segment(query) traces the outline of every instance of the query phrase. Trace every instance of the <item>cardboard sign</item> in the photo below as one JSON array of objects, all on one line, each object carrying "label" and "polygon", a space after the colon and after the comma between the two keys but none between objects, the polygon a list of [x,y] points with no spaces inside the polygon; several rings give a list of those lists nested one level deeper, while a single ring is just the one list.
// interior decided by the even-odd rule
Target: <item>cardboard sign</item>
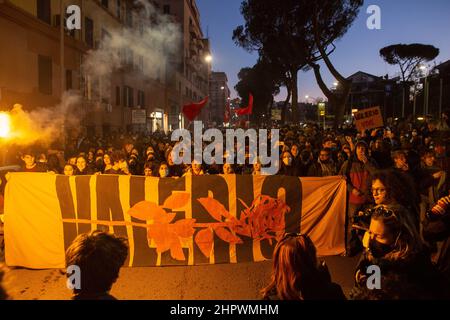
[{"label": "cardboard sign", "polygon": [[365,109],[355,113],[354,114],[356,126],[358,131],[361,131],[380,127],[384,126],[383,120],[381,112],[380,107],[375,107],[371,108]]}]

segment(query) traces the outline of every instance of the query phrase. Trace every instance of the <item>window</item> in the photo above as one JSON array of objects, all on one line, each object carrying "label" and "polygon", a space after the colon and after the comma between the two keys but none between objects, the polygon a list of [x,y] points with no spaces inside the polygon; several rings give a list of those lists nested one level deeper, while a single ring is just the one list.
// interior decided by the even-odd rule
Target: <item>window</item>
[{"label": "window", "polygon": [[51,24],[51,11],[50,0],[37,0],[37,16],[40,20],[49,24]]},{"label": "window", "polygon": [[101,3],[103,7],[108,8],[109,2],[109,0],[102,0]]},{"label": "window", "polygon": [[144,91],[139,90],[138,93],[138,106],[142,107],[140,108],[145,108],[145,95]]},{"label": "window", "polygon": [[121,19],[121,0],[117,0],[116,5],[116,14],[119,19]]},{"label": "window", "polygon": [[116,105],[119,106],[122,104],[120,103],[121,101],[120,87],[116,86]]},{"label": "window", "polygon": [[134,59],[133,55],[133,51],[131,49],[127,48],[125,50],[125,63],[130,65],[133,66]]},{"label": "window", "polygon": [[72,78],[72,70],[66,70],[66,90],[70,90],[73,89]]},{"label": "window", "polygon": [[134,91],[133,88],[126,86],[124,88],[124,106],[130,108],[134,106],[133,91]]},{"label": "window", "polygon": [[94,24],[93,20],[87,17],[85,19],[85,40],[86,44],[90,46],[92,48],[94,45]]},{"label": "window", "polygon": [[126,24],[128,27],[132,27],[133,25],[133,21],[131,5],[127,2],[126,5]]},{"label": "window", "polygon": [[52,61],[50,57],[47,57],[39,55],[38,58],[38,72],[39,80],[38,78],[39,88],[39,92],[45,94],[51,95],[52,93]]},{"label": "window", "polygon": [[163,13],[166,14],[170,14],[170,5],[164,5],[163,8]]},{"label": "window", "polygon": [[142,73],[144,70],[144,63],[143,56],[139,55],[138,58],[138,63],[137,67],[139,71],[140,70]]}]

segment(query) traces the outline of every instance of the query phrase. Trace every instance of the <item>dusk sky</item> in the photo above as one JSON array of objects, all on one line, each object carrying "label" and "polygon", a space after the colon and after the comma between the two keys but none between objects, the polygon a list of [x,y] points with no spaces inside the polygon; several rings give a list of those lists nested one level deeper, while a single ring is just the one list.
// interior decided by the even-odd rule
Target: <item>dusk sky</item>
[{"label": "dusk sky", "polygon": [[[337,49],[330,58],[337,69],[346,77],[358,71],[362,71],[379,76],[383,76],[387,74],[391,77],[396,76],[398,72],[397,68],[386,64],[379,55],[380,48],[397,43],[421,43],[433,45],[440,49],[440,54],[435,61],[439,63],[450,59],[450,0],[372,0],[365,1],[357,19],[344,37],[336,43]],[[196,0],[200,12],[202,28],[205,35],[209,34],[213,58],[213,70],[227,72],[232,99],[237,96],[234,87],[238,81],[237,74],[241,68],[254,66],[258,57],[257,53],[250,54],[240,47],[236,46],[232,39],[232,32],[238,25],[245,24],[240,12],[241,0]],[[317,85],[313,72],[299,72],[299,100],[304,102],[306,94],[312,98],[323,97],[322,92]],[[381,9],[381,30],[369,30],[366,26],[366,21],[370,15],[365,12],[370,5],[378,5]],[[334,77],[327,73],[324,78],[331,88],[334,81]],[[277,101],[285,99],[286,93],[283,87],[281,94],[276,97]]]}]

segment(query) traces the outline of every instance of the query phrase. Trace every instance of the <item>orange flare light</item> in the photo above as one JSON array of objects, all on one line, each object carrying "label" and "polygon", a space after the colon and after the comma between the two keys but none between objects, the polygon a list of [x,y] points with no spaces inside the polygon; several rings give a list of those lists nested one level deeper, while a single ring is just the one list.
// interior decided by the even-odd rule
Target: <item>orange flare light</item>
[{"label": "orange flare light", "polygon": [[0,112],[0,138],[5,138],[9,137],[10,131],[10,118],[8,114],[3,112]]}]

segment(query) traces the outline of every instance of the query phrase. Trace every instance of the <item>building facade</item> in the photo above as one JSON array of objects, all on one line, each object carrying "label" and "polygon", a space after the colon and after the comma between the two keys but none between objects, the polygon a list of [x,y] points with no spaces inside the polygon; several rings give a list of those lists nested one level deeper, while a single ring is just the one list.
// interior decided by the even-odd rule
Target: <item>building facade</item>
[{"label": "building facade", "polygon": [[[183,105],[200,101],[208,95],[209,87],[209,79],[211,72],[211,63],[206,60],[206,57],[210,55],[210,48],[209,39],[205,38],[201,28],[200,19],[200,13],[194,0],[155,0],[154,2],[158,9],[167,15],[171,16],[181,26],[182,37],[178,54],[173,57],[169,64],[167,71],[168,100],[169,110],[169,124],[173,130],[176,126]],[[203,109],[197,120],[209,121],[209,103]]]},{"label": "building facade", "polygon": [[[386,118],[393,117],[401,117],[401,105],[402,103],[400,94],[401,92],[397,79],[389,79],[388,76],[382,77],[377,76],[360,71],[346,78],[352,82],[350,94],[346,106],[346,113],[349,118],[352,114],[352,110],[359,109],[357,110],[378,106],[381,108],[385,120]],[[339,91],[339,84],[338,87],[334,89]]]},{"label": "building facade", "polygon": [[222,125],[224,120],[225,109],[227,104],[230,100],[230,91],[228,85],[228,81],[226,73],[222,72],[212,72],[210,80],[210,109],[209,107],[210,117],[211,121],[218,125]]},{"label": "building facade", "polygon": [[[156,66],[147,63],[145,52],[124,46],[117,51],[119,61],[108,73],[91,72],[85,66],[90,54],[101,51],[105,41],[117,34],[128,32],[141,35],[148,26],[142,23],[141,14],[145,8],[130,0],[0,0],[0,37],[9,49],[0,51],[0,108],[7,111],[16,103],[22,104],[26,110],[59,106],[65,94],[80,96],[78,104],[65,117],[79,120],[72,130],[90,135],[98,135],[124,131],[147,132],[159,129],[167,131],[184,125],[181,109],[182,104],[206,96],[208,91],[209,65],[199,61],[204,52],[209,52],[209,43],[201,33],[198,11],[194,1],[169,1],[176,15],[176,23],[180,23],[183,41],[167,61]],[[81,10],[81,30],[61,29],[61,15],[69,5],[77,5]],[[170,15],[173,11],[155,1],[154,4],[161,15]]]}]

